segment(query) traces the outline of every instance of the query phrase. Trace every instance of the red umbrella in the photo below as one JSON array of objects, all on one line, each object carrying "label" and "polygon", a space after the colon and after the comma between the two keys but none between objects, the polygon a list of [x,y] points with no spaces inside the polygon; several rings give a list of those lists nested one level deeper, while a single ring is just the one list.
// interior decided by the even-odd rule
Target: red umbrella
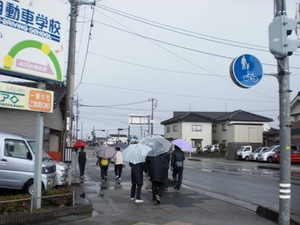
[{"label": "red umbrella", "polygon": [[86,145],[87,144],[83,141],[81,140],[79,140],[75,142],[73,146],[73,148],[77,150],[78,149],[83,146],[84,148]]}]

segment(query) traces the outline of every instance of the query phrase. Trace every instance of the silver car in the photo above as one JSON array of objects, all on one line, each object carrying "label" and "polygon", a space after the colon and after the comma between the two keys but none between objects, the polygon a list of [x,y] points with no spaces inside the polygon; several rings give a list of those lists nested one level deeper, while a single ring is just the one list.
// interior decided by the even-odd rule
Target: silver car
[{"label": "silver car", "polygon": [[[44,150],[43,152],[43,158],[45,158],[51,161],[55,162],[56,166],[56,184],[57,186],[61,186],[65,185],[68,181],[68,166],[66,163],[58,161],[53,160]],[[28,142],[32,149],[35,151],[35,140],[29,139],[27,139]]]},{"label": "silver car", "polygon": [[[31,194],[35,193],[33,192],[34,188],[35,160],[35,155],[33,150],[25,138],[19,135],[0,132],[0,159],[1,157],[0,166],[0,187],[3,188],[14,189],[18,189],[23,190]],[[41,174],[42,188],[45,189],[51,188],[55,186],[56,168],[55,163],[43,157],[42,162]]]},{"label": "silver car", "polygon": [[257,149],[250,154],[250,160],[252,161],[256,161],[257,159],[258,154],[264,151],[267,151],[265,150],[269,148],[267,147],[258,147]]},{"label": "silver car", "polygon": [[271,146],[267,149],[264,151],[260,153],[258,153],[257,160],[258,161],[262,161],[271,163],[272,161],[273,163],[273,155],[278,151],[280,151],[280,146],[278,145],[274,145],[272,146]]}]

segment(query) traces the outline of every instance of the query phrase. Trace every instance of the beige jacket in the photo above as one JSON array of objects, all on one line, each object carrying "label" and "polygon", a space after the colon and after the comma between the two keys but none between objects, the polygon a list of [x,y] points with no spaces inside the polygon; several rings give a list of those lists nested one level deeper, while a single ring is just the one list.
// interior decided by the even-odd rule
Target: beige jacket
[{"label": "beige jacket", "polygon": [[115,165],[118,165],[123,164],[123,159],[121,151],[117,151],[114,157],[115,163]]}]

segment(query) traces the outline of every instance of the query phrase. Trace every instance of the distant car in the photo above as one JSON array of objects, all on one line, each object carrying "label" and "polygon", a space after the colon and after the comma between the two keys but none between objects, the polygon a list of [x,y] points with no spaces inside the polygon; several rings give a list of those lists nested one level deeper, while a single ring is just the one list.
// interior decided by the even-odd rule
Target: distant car
[{"label": "distant car", "polygon": [[267,147],[258,147],[254,152],[250,153],[250,160],[252,161],[256,161],[257,159],[258,153],[260,153],[266,150],[267,149],[269,148]]},{"label": "distant car", "polygon": [[[291,146],[291,147],[291,163],[295,163],[300,162],[300,151],[299,151],[295,149],[292,149],[296,147]],[[273,156],[273,162],[278,163],[280,162],[280,151],[276,152]]]},{"label": "distant car", "polygon": [[206,145],[202,150],[202,152],[206,153],[210,152],[214,152],[218,151],[219,147],[219,145],[218,144],[214,144],[212,145]]},{"label": "distant car", "polygon": [[278,151],[280,151],[280,146],[278,145],[275,145],[271,146],[267,149],[260,153],[258,153],[257,157],[257,161],[262,161],[271,163],[272,161],[273,163],[273,155]]}]

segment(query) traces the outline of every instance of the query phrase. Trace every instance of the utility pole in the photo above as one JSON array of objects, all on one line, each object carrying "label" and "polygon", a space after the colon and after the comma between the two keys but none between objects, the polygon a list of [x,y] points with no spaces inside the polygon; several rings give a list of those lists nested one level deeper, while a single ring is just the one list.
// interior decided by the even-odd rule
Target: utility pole
[{"label": "utility pole", "polygon": [[289,61],[288,57],[298,48],[298,39],[293,40],[289,37],[296,28],[297,24],[297,20],[288,18],[286,14],[286,4],[285,0],[275,0],[275,9],[273,22],[269,26],[269,42],[270,52],[274,55],[277,60],[277,76],[279,83],[279,92],[280,124],[280,172],[279,195],[279,218],[278,225],[289,225],[290,223],[291,175],[291,164],[290,155],[291,135],[290,112],[290,82]]},{"label": "utility pole", "polygon": [[151,122],[150,120],[151,125],[151,129],[150,134],[153,135],[153,122],[154,114],[153,116],[154,112],[154,108],[155,110],[157,106],[157,100],[153,98],[148,100],[152,102],[151,111]]},{"label": "utility pole", "polygon": [[66,93],[66,106],[65,121],[66,125],[65,130],[65,146],[69,147],[70,146],[71,146],[72,135],[73,119],[73,115],[74,93],[74,86],[75,64],[76,41],[76,26],[78,14],[78,6],[81,5],[95,5],[95,1],[91,2],[84,2],[77,0],[69,0],[71,8],[70,15],[69,41],[68,58],[67,74],[66,85],[67,90]]},{"label": "utility pole", "polygon": [[76,137],[75,135],[76,139],[77,141],[78,139],[78,133],[79,129],[78,128],[79,114],[79,104],[78,95],[77,93],[76,108],[76,132],[75,130]]}]

